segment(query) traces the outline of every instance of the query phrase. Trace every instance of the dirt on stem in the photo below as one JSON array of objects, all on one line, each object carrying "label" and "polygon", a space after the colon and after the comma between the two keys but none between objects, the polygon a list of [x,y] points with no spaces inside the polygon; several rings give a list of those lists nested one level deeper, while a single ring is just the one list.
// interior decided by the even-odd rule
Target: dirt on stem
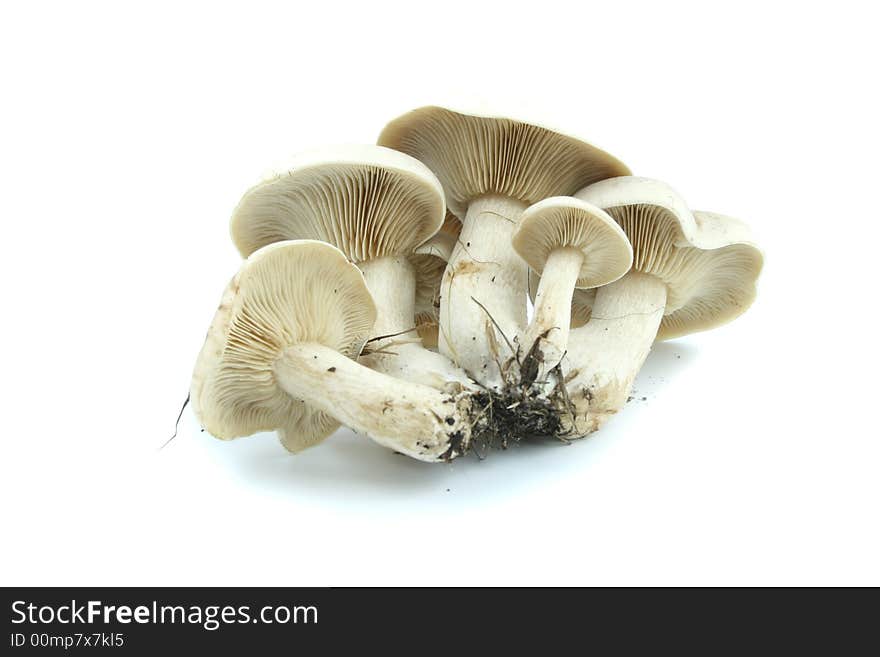
[{"label": "dirt on stem", "polygon": [[[502,362],[500,354],[493,354],[500,367],[503,383],[500,390],[484,388],[471,395],[473,421],[469,444],[458,444],[449,450],[449,457],[471,451],[481,458],[491,449],[506,449],[513,444],[551,440],[569,443],[574,433],[562,422],[566,414],[573,420],[567,426],[574,426],[574,408],[564,385],[566,378],[562,366],[562,359],[547,371],[548,378],[553,376],[554,384],[548,389],[550,381],[537,379],[545,363],[540,344],[550,331],[540,336],[523,357],[520,345],[516,345],[508,338],[483,304],[472,298],[487,316],[495,330],[500,334],[511,355]],[[498,341],[493,339],[489,344],[498,345]]]}]

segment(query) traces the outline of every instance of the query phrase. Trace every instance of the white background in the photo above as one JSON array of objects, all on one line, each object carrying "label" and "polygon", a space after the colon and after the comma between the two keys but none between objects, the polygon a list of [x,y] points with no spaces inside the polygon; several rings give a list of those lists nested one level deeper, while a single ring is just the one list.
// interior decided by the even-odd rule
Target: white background
[{"label": "white background", "polygon": [[[878,217],[878,42],[869,3],[485,2],[339,2],[221,3],[6,3],[0,13],[0,187],[2,191],[2,415],[0,583],[7,585],[650,584],[880,584],[878,517],[877,267]],[[271,433],[224,444],[211,438],[185,412],[179,437],[164,451],[209,321],[239,259],[228,237],[228,218],[241,193],[269,167],[301,150],[328,144],[373,142],[387,120],[423,104],[494,108],[578,134],[622,158],[636,173],[669,181],[694,207],[739,216],[753,225],[767,256],[757,304],[731,326],[656,347],[637,383],[637,399],[599,433],[575,446],[534,446],[444,465],[426,465],[396,455],[344,431],[298,458],[287,455]]]}]

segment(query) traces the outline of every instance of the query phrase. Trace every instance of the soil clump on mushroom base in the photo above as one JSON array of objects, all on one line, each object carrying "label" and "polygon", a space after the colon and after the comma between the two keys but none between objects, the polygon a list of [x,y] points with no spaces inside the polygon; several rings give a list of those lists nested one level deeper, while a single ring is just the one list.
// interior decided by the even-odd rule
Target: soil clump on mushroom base
[{"label": "soil clump on mushroom base", "polygon": [[[484,389],[471,394],[471,411],[475,419],[468,445],[458,445],[458,453],[471,451],[482,459],[487,451],[494,449],[506,449],[512,444],[541,442],[552,440],[569,443],[572,438],[577,438],[572,431],[574,410],[564,384],[565,379],[560,363],[548,370],[546,379],[552,379],[555,384],[548,393],[547,387],[551,382],[535,380],[543,362],[544,356],[537,342],[522,360],[518,354],[507,361],[502,368],[505,382],[500,390]],[[571,417],[572,423],[562,422],[565,416]]]}]

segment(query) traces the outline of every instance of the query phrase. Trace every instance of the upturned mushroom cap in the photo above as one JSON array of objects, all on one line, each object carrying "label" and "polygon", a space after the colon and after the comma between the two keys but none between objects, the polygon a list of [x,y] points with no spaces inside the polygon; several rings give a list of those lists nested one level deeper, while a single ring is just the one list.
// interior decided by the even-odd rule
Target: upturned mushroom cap
[{"label": "upturned mushroom cap", "polygon": [[415,323],[416,329],[423,346],[427,348],[434,348],[438,346],[439,336],[439,321],[436,313],[421,312],[416,314],[415,319]]},{"label": "upturned mushroom cap", "polygon": [[[590,288],[588,289],[575,289],[572,296],[572,302],[570,326],[571,329],[577,328],[586,324],[590,319],[596,294],[596,288]],[[535,302],[537,291],[540,281],[540,276],[530,269],[529,274],[529,295],[533,304]]]},{"label": "upturned mushroom cap", "polygon": [[231,233],[235,245],[245,257],[257,249],[274,242],[293,239],[309,239],[325,241],[337,247],[354,263],[385,256],[408,255],[437,232],[443,223],[445,214],[443,191],[435,175],[421,162],[400,152],[378,146],[348,146],[328,149],[299,156],[287,168],[272,175],[248,191],[240,201],[232,216]]},{"label": "upturned mushroom cap", "polygon": [[424,346],[433,347],[438,345],[438,325],[440,298],[440,288],[443,275],[455,244],[456,238],[442,230],[427,242],[416,249],[415,253],[409,257],[416,277],[415,299],[416,327]]},{"label": "upturned mushroom cap", "polygon": [[617,221],[629,237],[634,253],[633,269],[660,278],[667,286],[666,311],[657,335],[659,341],[717,327],[737,317],[751,305],[757,291],[755,285],[763,264],[763,255],[751,240],[747,226],[738,220],[709,213],[692,213],[682,198],[664,182],[644,178],[622,177],[599,182],[580,191],[576,196],[602,208]]},{"label": "upturned mushroom cap", "polygon": [[229,439],[264,431],[279,430],[282,443],[292,451],[298,451],[321,441],[339,426],[334,419],[291,397],[276,384],[273,365],[287,347],[303,342],[320,343],[350,357],[358,356],[375,320],[376,310],[361,273],[337,248],[322,242],[303,240],[278,242],[260,249],[248,257],[225,291],[195,366],[191,389],[191,398],[195,412],[205,429],[218,438]]},{"label": "upturned mushroom cap", "polygon": [[505,118],[460,113],[440,107],[429,106],[414,110],[390,122],[381,133],[378,143],[412,155],[426,164],[440,178],[446,193],[446,201],[451,211],[460,218],[464,217],[470,200],[484,195],[497,194],[516,199],[528,205],[551,196],[570,195],[582,187],[610,177],[626,175],[630,172],[625,165],[607,153],[578,139],[535,125]]},{"label": "upturned mushroom cap", "polygon": [[627,273],[632,265],[633,252],[626,235],[614,219],[601,209],[589,203],[569,197],[552,197],[539,202],[526,209],[521,216],[512,238],[512,246],[534,272],[541,274],[552,251],[561,248],[568,248],[581,252],[584,258],[575,288],[593,288],[613,282]]},{"label": "upturned mushroom cap", "polygon": [[455,216],[452,212],[447,209],[445,218],[439,234],[447,234],[456,239],[459,237],[462,229],[462,224],[458,217]]},{"label": "upturned mushroom cap", "polygon": [[447,264],[445,260],[435,256],[424,254],[416,254],[409,258],[415,272],[416,278],[415,301],[414,309],[416,313],[427,313],[436,314],[439,308],[440,283]]},{"label": "upturned mushroom cap", "polygon": [[592,308],[595,300],[596,292],[595,288],[589,289],[576,289],[573,294],[572,299],[572,307],[570,328],[577,328],[584,325],[590,320],[592,313]]},{"label": "upturned mushroom cap", "polygon": [[699,331],[711,329],[736,319],[750,307],[755,299],[757,290],[756,283],[763,266],[763,254],[754,242],[750,228],[742,221],[732,217],[703,211],[692,211],[698,227],[698,233],[694,242],[704,253],[696,285],[690,292],[690,302],[664,317],[658,335],[658,340],[670,339]]}]

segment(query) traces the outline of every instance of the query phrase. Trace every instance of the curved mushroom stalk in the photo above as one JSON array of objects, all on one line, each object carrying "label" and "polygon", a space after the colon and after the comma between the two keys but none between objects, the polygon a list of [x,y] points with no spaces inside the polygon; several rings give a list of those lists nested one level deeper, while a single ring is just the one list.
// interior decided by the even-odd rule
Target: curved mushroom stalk
[{"label": "curved mushroom stalk", "polygon": [[572,249],[556,249],[551,253],[544,271],[546,275],[541,278],[535,298],[535,311],[521,341],[525,348],[521,361],[521,376],[535,379],[529,384],[536,386],[542,396],[549,397],[561,383],[565,374],[562,370],[566,365],[563,361],[567,351],[571,321],[572,296],[584,255]]},{"label": "curved mushroom stalk", "polygon": [[411,262],[405,256],[387,256],[362,262],[359,265],[377,308],[377,319],[373,329],[374,335],[371,341],[366,345],[365,352],[358,360],[369,368],[409,382],[430,386],[439,390],[472,389],[476,386],[466,373],[440,354],[426,349],[422,344],[415,326],[415,301],[416,276]]},{"label": "curved mushroom stalk", "polygon": [[467,419],[470,407],[469,394],[449,395],[427,386],[401,381],[363,366],[334,350],[315,343],[303,343],[288,347],[274,364],[274,372],[279,386],[292,397],[328,414],[358,433],[362,433],[382,445],[419,460],[433,462],[451,459],[464,453],[469,446],[471,426]]},{"label": "curved mushroom stalk", "polygon": [[570,364],[569,372],[572,377],[567,384],[568,395],[575,410],[575,418],[571,430],[577,435],[585,435],[596,430],[612,415],[621,409],[629,396],[634,380],[650,350],[655,338],[666,307],[667,289],[665,284],[654,276],[632,271],[617,281],[597,289],[590,322],[571,331],[566,359]]},{"label": "curved mushroom stalk", "polygon": [[439,349],[486,387],[499,389],[503,384],[502,368],[515,354],[511,351],[512,341],[526,323],[526,298],[528,282],[528,267],[511,247],[511,238],[518,218],[526,207],[524,203],[500,196],[487,196],[470,202],[461,232],[442,281],[439,327]]}]

